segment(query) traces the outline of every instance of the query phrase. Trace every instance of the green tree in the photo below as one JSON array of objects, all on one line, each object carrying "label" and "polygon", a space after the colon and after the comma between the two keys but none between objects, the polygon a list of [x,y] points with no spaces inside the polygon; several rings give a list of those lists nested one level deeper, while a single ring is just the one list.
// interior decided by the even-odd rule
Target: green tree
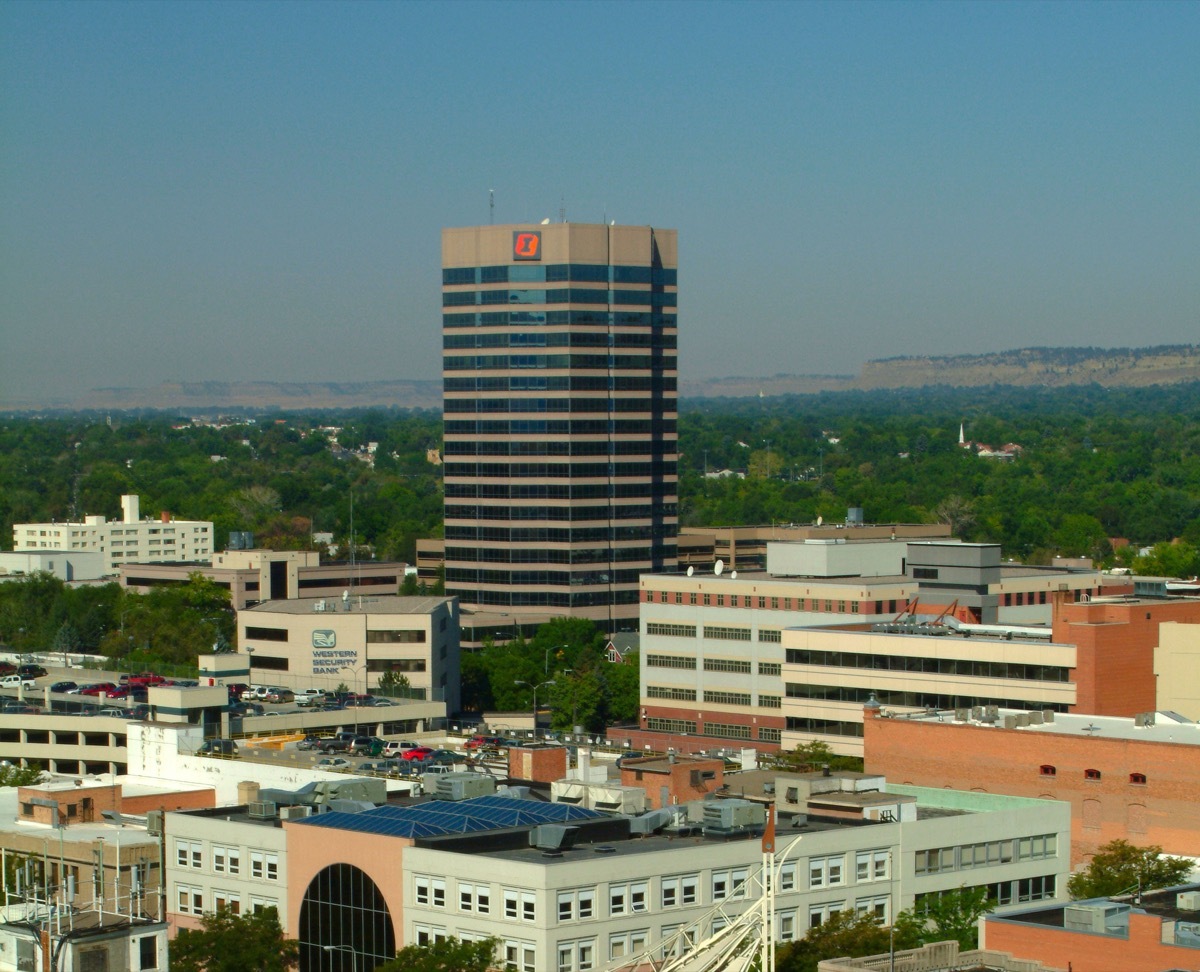
[{"label": "green tree", "polygon": [[0,787],[28,786],[38,783],[41,779],[43,772],[39,764],[33,763],[23,767],[12,764],[6,760],[0,763]]},{"label": "green tree", "polygon": [[285,937],[275,908],[270,907],[238,917],[225,908],[201,917],[201,928],[182,930],[170,946],[170,972],[245,972],[252,969],[256,972],[284,972],[297,966],[299,949],[297,942]]},{"label": "green tree", "polygon": [[469,942],[450,937],[438,940],[428,945],[409,945],[399,951],[395,958],[378,967],[376,972],[486,972],[493,964],[498,940],[493,938]]},{"label": "green tree", "polygon": [[1085,869],[1073,875],[1068,882],[1067,892],[1075,899],[1095,898],[1168,887],[1183,883],[1188,879],[1192,865],[1187,859],[1164,856],[1161,846],[1153,845],[1139,847],[1119,838],[1102,846]]},{"label": "green tree", "polygon": [[[889,929],[880,925],[874,914],[843,911],[831,916],[820,925],[808,931],[804,938],[781,945],[777,948],[775,972],[816,972],[820,961],[842,957],[857,957],[886,953],[889,949],[891,938]],[[895,946],[899,949],[912,947],[919,943],[908,937],[902,937],[898,925]],[[910,925],[905,935],[912,934]]]},{"label": "green tree", "polygon": [[897,916],[896,928],[904,930],[904,939],[913,937],[908,931],[914,928],[920,945],[939,941],[956,940],[965,951],[978,947],[978,918],[994,909],[996,903],[988,899],[986,889],[981,887],[971,888],[961,887],[955,890],[944,892],[925,901],[923,914],[914,915],[905,912]]},{"label": "green tree", "polygon": [[778,753],[775,758],[775,768],[800,772],[810,772],[822,769],[827,766],[831,769],[860,772],[863,768],[863,761],[861,757],[846,756],[835,754],[826,742],[814,740],[791,751]]}]

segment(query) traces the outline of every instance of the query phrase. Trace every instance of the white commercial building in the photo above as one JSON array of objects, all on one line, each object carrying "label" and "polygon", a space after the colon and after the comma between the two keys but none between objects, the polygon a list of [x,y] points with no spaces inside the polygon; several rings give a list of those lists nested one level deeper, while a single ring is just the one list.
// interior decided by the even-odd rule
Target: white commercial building
[{"label": "white commercial building", "polygon": [[13,551],[53,550],[66,552],[97,551],[104,556],[104,565],[107,572],[115,572],[123,563],[156,563],[171,562],[210,563],[214,554],[213,522],[174,519],[164,510],[158,518],[141,518],[139,508],[139,496],[122,495],[122,520],[109,522],[104,515],[88,515],[80,522],[21,523],[13,526]]}]

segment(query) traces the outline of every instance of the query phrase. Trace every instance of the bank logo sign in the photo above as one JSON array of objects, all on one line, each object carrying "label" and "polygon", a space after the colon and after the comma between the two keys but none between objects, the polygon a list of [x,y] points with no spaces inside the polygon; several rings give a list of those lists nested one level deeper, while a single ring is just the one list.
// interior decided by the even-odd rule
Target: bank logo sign
[{"label": "bank logo sign", "polygon": [[541,261],[541,231],[513,231],[513,259],[519,261]]},{"label": "bank logo sign", "polygon": [[336,632],[332,630],[324,629],[312,631],[312,647],[317,648],[332,648],[336,646]]}]

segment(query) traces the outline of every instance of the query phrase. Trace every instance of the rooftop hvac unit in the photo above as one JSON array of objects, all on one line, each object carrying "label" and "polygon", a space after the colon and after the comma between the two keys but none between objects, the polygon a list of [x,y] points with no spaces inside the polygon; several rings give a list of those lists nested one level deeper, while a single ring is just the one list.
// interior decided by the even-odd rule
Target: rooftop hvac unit
[{"label": "rooftop hvac unit", "polygon": [[312,812],[312,807],[304,805],[281,807],[278,815],[282,821],[301,819],[309,817]]},{"label": "rooftop hvac unit", "polygon": [[967,708],[956,708],[954,711],[954,719],[958,722],[964,722],[968,721],[969,711]]},{"label": "rooftop hvac unit", "polygon": [[149,810],[146,815],[147,819],[147,834],[150,836],[161,836],[163,832],[163,810]]},{"label": "rooftop hvac unit", "polygon": [[1127,925],[1130,908],[1128,905],[1098,903],[1096,904],[1077,904],[1066,906],[1063,913],[1065,930],[1080,931],[1104,934],[1113,932]]},{"label": "rooftop hvac unit", "polygon": [[975,721],[981,721],[984,716],[984,708],[981,706],[975,706],[971,708],[971,718]]},{"label": "rooftop hvac unit", "polygon": [[643,835],[652,833],[668,825],[675,819],[675,815],[670,808],[660,808],[648,812],[630,820],[630,833]]},{"label": "rooftop hvac unit", "polygon": [[995,722],[999,717],[999,707],[996,705],[988,705],[984,707],[984,719]]},{"label": "rooftop hvac unit", "polygon": [[277,815],[278,807],[276,803],[272,801],[255,801],[248,804],[248,816],[254,819],[273,819]]},{"label": "rooftop hvac unit", "polygon": [[1043,714],[1039,711],[1034,711],[1027,714],[1028,724],[1031,725],[1039,725],[1043,724]]},{"label": "rooftop hvac unit", "polygon": [[579,828],[575,826],[569,826],[558,824],[539,824],[529,832],[529,845],[538,849],[557,851],[572,847],[578,834]]},{"label": "rooftop hvac unit", "polygon": [[1017,725],[1017,717],[1014,715],[1005,715],[1003,719],[1003,725],[1005,729],[1014,729]]},{"label": "rooftop hvac unit", "polygon": [[1030,717],[1028,713],[1023,712],[1016,715],[1016,727],[1028,727],[1030,724]]},{"label": "rooftop hvac unit", "polygon": [[1178,910],[1191,912],[1200,911],[1200,891],[1189,891],[1179,893],[1176,898],[1176,906]]},{"label": "rooftop hvac unit", "polygon": [[470,772],[461,772],[442,775],[437,777],[433,787],[429,787],[430,780],[425,780],[427,788],[433,789],[437,799],[457,802],[481,796],[489,795],[495,792],[495,780],[488,774]]},{"label": "rooftop hvac unit", "polygon": [[1054,723],[1055,719],[1055,713],[1053,709],[1042,709],[1042,714],[1044,722],[1048,724]]},{"label": "rooftop hvac unit", "polygon": [[747,833],[761,829],[765,824],[766,807],[761,804],[739,799],[713,801],[704,806],[703,825],[703,834],[718,836]]}]

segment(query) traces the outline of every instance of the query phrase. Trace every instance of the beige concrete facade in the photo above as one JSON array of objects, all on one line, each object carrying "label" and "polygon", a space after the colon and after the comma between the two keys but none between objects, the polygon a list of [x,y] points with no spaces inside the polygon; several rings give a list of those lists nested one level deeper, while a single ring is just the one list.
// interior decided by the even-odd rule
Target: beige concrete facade
[{"label": "beige concrete facade", "polygon": [[613,629],[636,626],[638,575],[673,568],[676,562],[677,496],[676,232],[654,228],[560,223],[446,229],[442,237],[445,453],[445,587],[469,608],[591,618]]},{"label": "beige concrete facade", "polygon": [[253,684],[277,685],[295,690],[310,687],[331,691],[343,683],[356,692],[374,692],[383,673],[393,671],[408,679],[410,689],[432,701],[445,703],[446,711],[456,711],[459,697],[459,631],[456,600],[449,597],[353,597],[345,599],[299,599],[271,602],[238,613],[239,650],[250,655],[250,671]]},{"label": "beige concrete facade", "polygon": [[321,564],[316,551],[278,551],[255,549],[222,552],[214,555],[211,566],[176,564],[125,564],[120,567],[120,582],[123,587],[145,593],[158,586],[186,583],[193,572],[197,572],[230,592],[231,602],[236,611],[271,600],[300,598],[334,598],[349,590],[350,594],[397,595],[404,580],[406,564],[382,562]]},{"label": "beige concrete facade", "polygon": [[1154,650],[1154,673],[1156,677],[1158,709],[1177,712],[1194,721],[1200,721],[1200,648],[1200,625],[1170,621],[1161,623],[1158,630],[1159,640]]}]

